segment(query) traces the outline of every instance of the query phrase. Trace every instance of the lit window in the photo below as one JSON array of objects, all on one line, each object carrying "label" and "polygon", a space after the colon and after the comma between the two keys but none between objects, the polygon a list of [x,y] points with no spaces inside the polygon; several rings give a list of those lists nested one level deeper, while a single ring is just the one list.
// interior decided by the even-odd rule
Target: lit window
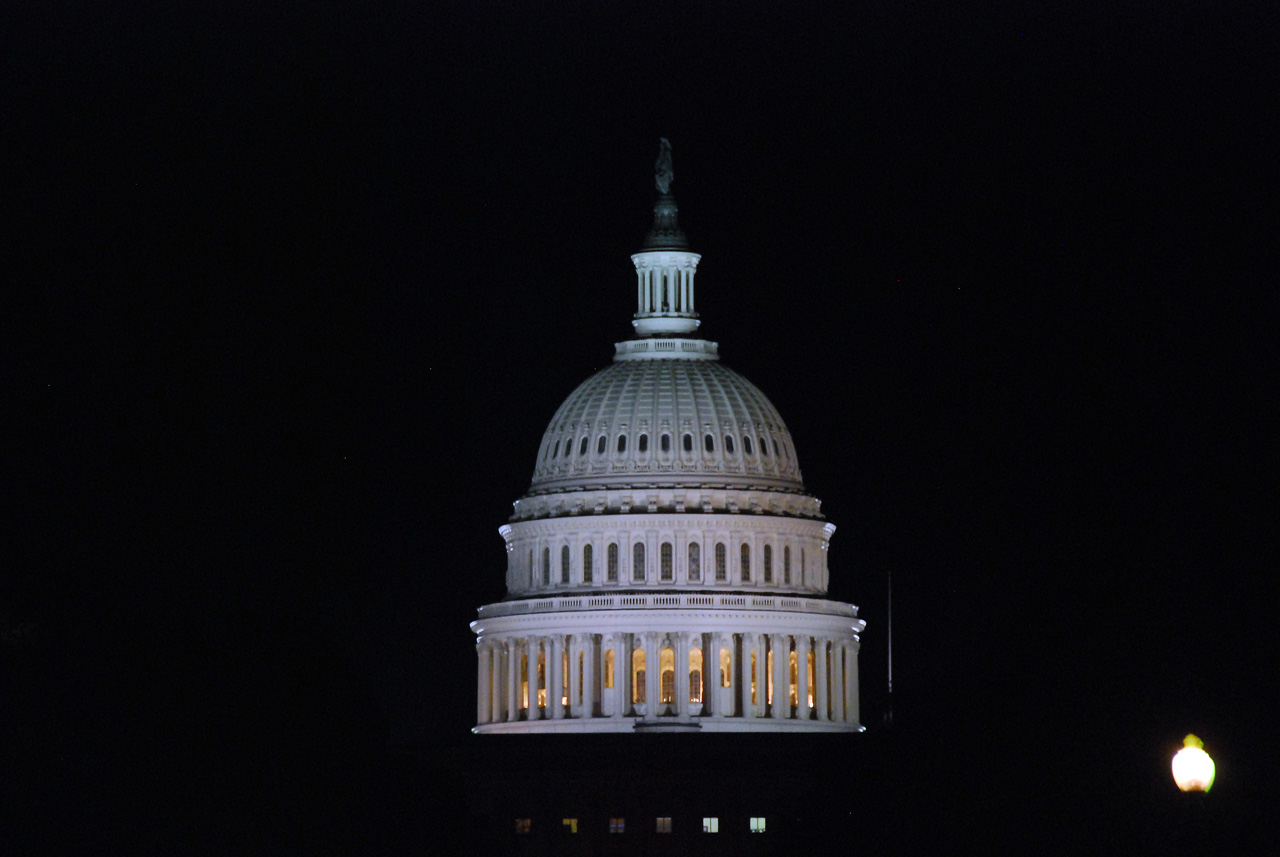
[{"label": "lit window", "polygon": [[526,834],[530,833],[531,825],[531,819],[527,818],[518,818],[515,820],[516,834]]},{"label": "lit window", "polygon": [[691,434],[685,434],[683,437],[683,448],[686,453],[691,453],[693,450],[693,438]]},{"label": "lit window", "polygon": [[706,452],[710,453],[714,452],[714,437],[710,434],[706,434],[704,438],[704,447]]},{"label": "lit window", "polygon": [[615,584],[618,580],[618,566],[619,562],[618,553],[618,545],[612,542],[607,549],[607,581]]},{"label": "lit window", "polygon": [[663,453],[669,453],[671,449],[671,439],[669,434],[662,434],[660,441],[660,448]]},{"label": "lit window", "polygon": [[570,582],[570,550],[568,546],[564,545],[561,552],[561,584],[567,584]]},{"label": "lit window", "polygon": [[656,820],[656,833],[672,833],[672,817],[658,817]]},{"label": "lit window", "polygon": [[660,548],[660,573],[662,581],[673,581],[673,548],[671,543],[663,543]]},{"label": "lit window", "polygon": [[633,580],[640,581],[644,581],[646,576],[645,561],[645,546],[643,542],[637,542],[633,547]]},{"label": "lit window", "polygon": [[562,820],[562,825],[566,833],[576,834],[578,831],[578,818],[566,818]]},{"label": "lit window", "polygon": [[648,435],[646,433],[640,435],[638,439],[638,451],[643,453],[648,451]]},{"label": "lit window", "polygon": [[721,687],[728,688],[731,683],[731,656],[729,648],[721,648],[720,653],[720,679]]},{"label": "lit window", "polygon": [[583,579],[584,583],[589,583],[593,582],[593,546],[590,544],[585,544],[583,550]]},{"label": "lit window", "polygon": [[741,580],[748,583],[751,579],[750,566],[750,549],[748,544],[744,543],[741,545],[740,558],[740,562]]},{"label": "lit window", "polygon": [[766,544],[764,547],[763,557],[764,565],[764,582],[769,583],[773,582],[773,558],[771,545]]},{"label": "lit window", "polygon": [[766,819],[763,817],[750,817],[750,832],[755,833],[762,833],[766,831]]},{"label": "lit window", "polygon": [[715,548],[715,579],[718,581],[727,581],[727,569],[726,546],[722,543],[718,543]]},{"label": "lit window", "polygon": [[688,579],[692,581],[696,581],[700,580],[700,548],[698,543],[694,542],[689,544],[688,549]]},{"label": "lit window", "polygon": [[643,649],[634,649],[632,655],[632,703],[645,703],[646,691],[645,653]]},{"label": "lit window", "polygon": [[689,651],[689,701],[693,703],[699,703],[703,702],[702,695],[703,658],[702,649],[694,647]]},{"label": "lit window", "polygon": [[605,688],[610,689],[614,687],[615,657],[614,649],[610,648],[605,652],[603,684]]},{"label": "lit window", "polygon": [[625,832],[625,818],[610,818],[609,823],[609,832],[612,834],[620,834]]},{"label": "lit window", "polygon": [[669,704],[675,701],[675,661],[673,648],[663,648],[660,652],[660,703]]},{"label": "lit window", "polygon": [[702,828],[704,833],[718,833],[719,831],[718,817],[704,817],[702,820]]}]

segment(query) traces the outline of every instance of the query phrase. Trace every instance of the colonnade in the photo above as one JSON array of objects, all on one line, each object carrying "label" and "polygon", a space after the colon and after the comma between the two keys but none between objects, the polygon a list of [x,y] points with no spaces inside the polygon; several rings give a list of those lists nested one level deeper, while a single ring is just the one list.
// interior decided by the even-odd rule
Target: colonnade
[{"label": "colonnade", "polygon": [[739,718],[769,720],[806,720],[859,724],[857,639],[764,632],[731,632],[640,631],[626,632],[484,636],[478,641],[477,724],[525,721],[639,718],[646,721]]},{"label": "colonnade", "polygon": [[694,315],[693,284],[695,269],[691,267],[662,266],[658,267],[638,267],[637,295],[639,314],[666,312]]}]

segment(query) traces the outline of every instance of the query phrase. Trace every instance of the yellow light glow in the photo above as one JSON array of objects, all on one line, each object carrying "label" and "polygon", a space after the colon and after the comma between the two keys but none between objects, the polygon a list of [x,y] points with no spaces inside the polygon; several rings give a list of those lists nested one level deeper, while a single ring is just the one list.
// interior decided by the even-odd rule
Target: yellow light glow
[{"label": "yellow light glow", "polygon": [[1203,742],[1193,734],[1188,734],[1184,740],[1184,747],[1176,753],[1172,760],[1172,772],[1176,783],[1182,791],[1209,791],[1213,784],[1216,771],[1213,760],[1203,749]]}]

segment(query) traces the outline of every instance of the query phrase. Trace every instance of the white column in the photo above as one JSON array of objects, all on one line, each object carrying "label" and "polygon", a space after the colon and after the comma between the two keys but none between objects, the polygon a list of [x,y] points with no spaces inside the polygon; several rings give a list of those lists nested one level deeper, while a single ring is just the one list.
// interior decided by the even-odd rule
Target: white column
[{"label": "white column", "polygon": [[740,689],[741,701],[740,716],[747,718],[755,716],[754,702],[751,697],[753,676],[752,667],[753,656],[756,646],[755,634],[743,633],[741,637],[741,655],[737,672],[740,682]]},{"label": "white column", "polygon": [[675,668],[675,713],[680,720],[689,721],[691,705],[689,700],[690,692],[689,669],[689,654],[691,650],[690,634],[681,632],[676,635],[674,650]]},{"label": "white column", "polygon": [[541,719],[542,714],[538,705],[538,666],[540,641],[537,637],[529,636],[526,640],[526,679],[528,687],[528,704],[527,719],[531,721]]},{"label": "white column", "polygon": [[[755,638],[755,648],[757,656],[756,678],[757,682],[757,701],[754,716],[764,718],[767,702],[767,668],[768,664],[767,657],[767,634],[757,634]],[[758,573],[757,569],[754,573]]]},{"label": "white column", "polygon": [[595,685],[594,670],[595,654],[594,635],[588,634],[583,636],[579,647],[582,655],[581,684],[581,717],[588,720],[594,716],[595,706]]},{"label": "white column", "polygon": [[788,719],[790,715],[789,688],[789,671],[790,637],[785,634],[771,634],[769,640],[770,646],[773,651],[773,681],[774,687],[773,702],[770,712],[770,717],[776,719]]},{"label": "white column", "polygon": [[488,642],[477,640],[478,661],[477,682],[477,725],[489,722],[491,697],[490,674],[490,646]]},{"label": "white column", "polygon": [[563,635],[552,635],[547,638],[544,675],[547,688],[547,716],[551,719],[563,719],[564,715],[563,700],[563,690],[564,678],[562,673],[563,665]]},{"label": "white column", "polygon": [[660,689],[660,661],[658,649],[658,634],[654,632],[647,632],[643,635],[645,655],[645,720],[656,720],[659,709]]},{"label": "white column", "polygon": [[815,703],[817,720],[824,721],[829,720],[828,695],[828,672],[827,639],[819,636],[815,641]]},{"label": "white column", "polygon": [[844,721],[844,691],[843,654],[841,641],[833,640],[831,644],[830,660],[831,666],[831,685],[830,689],[831,715],[832,721],[839,722]]},{"label": "white column", "polygon": [[810,638],[806,636],[796,637],[797,665],[798,669],[797,684],[797,703],[796,718],[802,720],[810,720],[809,691],[809,672]]},{"label": "white column", "polygon": [[520,652],[518,639],[510,637],[507,641],[507,669],[506,673],[507,683],[507,707],[508,713],[507,722],[519,721],[520,701],[519,686]]},{"label": "white column", "polygon": [[845,644],[845,721],[854,724],[859,724],[860,718],[858,707],[858,666],[857,655],[861,644],[849,639]]},{"label": "white column", "polygon": [[[728,674],[729,684],[727,688],[722,688],[720,699],[723,704],[717,706],[715,712],[717,716],[733,717],[738,713],[735,703],[735,694],[740,684],[739,667],[739,659],[735,643],[735,635],[731,633],[717,635],[720,645],[729,650],[729,664]],[[717,651],[717,679],[719,679],[719,651]]]}]

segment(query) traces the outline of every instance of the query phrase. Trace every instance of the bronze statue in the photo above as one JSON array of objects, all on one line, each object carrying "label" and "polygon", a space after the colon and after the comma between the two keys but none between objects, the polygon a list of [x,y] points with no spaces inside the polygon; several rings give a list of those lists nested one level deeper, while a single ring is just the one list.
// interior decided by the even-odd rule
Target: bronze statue
[{"label": "bronze statue", "polygon": [[668,138],[660,138],[661,147],[655,168],[655,181],[657,188],[661,194],[668,195],[671,182],[673,178],[671,147]]}]

